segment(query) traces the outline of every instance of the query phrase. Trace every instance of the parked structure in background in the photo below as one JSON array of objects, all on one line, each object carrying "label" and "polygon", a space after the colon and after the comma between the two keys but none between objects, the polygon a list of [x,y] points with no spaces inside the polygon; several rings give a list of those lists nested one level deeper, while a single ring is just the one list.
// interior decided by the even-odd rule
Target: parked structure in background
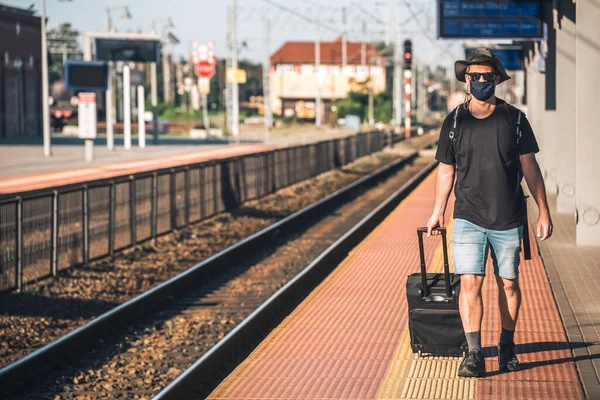
[{"label": "parked structure in background", "polygon": [[32,8],[24,9],[0,4],[0,139],[24,141],[29,137],[41,138],[42,119],[41,108],[41,44],[40,17],[35,16]]},{"label": "parked structure in background", "polygon": [[270,81],[270,102],[273,113],[305,120],[314,120],[316,116],[317,78],[320,82],[321,112],[323,122],[328,122],[332,117],[331,107],[336,100],[346,97],[349,91],[356,90],[358,83],[369,80],[374,94],[385,91],[386,85],[385,66],[386,60],[373,45],[356,42],[347,42],[347,59],[345,69],[343,65],[343,50],[342,39],[331,42],[320,42],[320,65],[317,73],[315,65],[315,42],[286,42],[271,56]]}]

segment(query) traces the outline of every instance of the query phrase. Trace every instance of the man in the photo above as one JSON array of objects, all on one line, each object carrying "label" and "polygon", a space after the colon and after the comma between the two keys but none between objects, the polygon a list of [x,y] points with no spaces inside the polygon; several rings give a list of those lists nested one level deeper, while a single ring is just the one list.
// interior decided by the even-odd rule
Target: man
[{"label": "man", "polygon": [[466,83],[468,96],[466,101],[446,117],[442,127],[436,157],[440,164],[437,171],[435,201],[432,214],[427,224],[429,235],[436,235],[435,227],[444,226],[444,215],[449,195],[454,183],[456,172],[453,244],[455,273],[461,275],[461,286],[459,308],[469,350],[458,370],[459,377],[480,377],[486,374],[484,358],[481,349],[481,327],[483,312],[482,290],[487,256],[490,250],[499,291],[498,304],[500,309],[502,328],[498,349],[500,371],[515,371],[520,367],[515,352],[514,335],[521,299],[518,277],[518,269],[526,214],[525,197],[519,184],[523,175],[539,209],[539,217],[536,224],[537,237],[544,241],[552,235],[552,223],[547,203],[544,182],[534,154],[539,150],[530,125],[522,112],[494,95],[495,86],[510,78],[499,60],[487,49],[479,48],[468,59],[455,62],[455,75],[458,80]]}]

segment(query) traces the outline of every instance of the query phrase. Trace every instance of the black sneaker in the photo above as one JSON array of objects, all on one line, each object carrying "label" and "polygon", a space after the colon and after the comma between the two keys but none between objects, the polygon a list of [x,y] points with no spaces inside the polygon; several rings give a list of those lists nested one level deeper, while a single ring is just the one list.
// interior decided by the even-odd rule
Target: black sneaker
[{"label": "black sneaker", "polygon": [[498,354],[499,370],[504,372],[517,371],[519,368],[519,362],[516,356],[514,343],[507,344],[498,344]]},{"label": "black sneaker", "polygon": [[486,374],[486,370],[484,357],[481,351],[476,349],[469,352],[463,360],[460,365],[458,372],[458,377],[484,377]]}]

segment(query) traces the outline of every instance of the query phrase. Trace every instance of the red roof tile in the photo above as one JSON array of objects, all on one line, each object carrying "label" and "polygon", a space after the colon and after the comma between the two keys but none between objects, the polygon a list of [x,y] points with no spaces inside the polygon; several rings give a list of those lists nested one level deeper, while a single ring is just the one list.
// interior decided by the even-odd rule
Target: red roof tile
[{"label": "red roof tile", "polygon": [[[311,64],[315,62],[315,41],[311,42],[285,42],[271,57],[271,63],[276,64],[282,63],[301,64]],[[342,64],[342,43],[339,39],[333,42],[321,42],[320,55],[320,61],[324,64]],[[361,42],[353,42],[347,41],[347,64],[360,64],[361,60]],[[386,60],[375,47],[367,43],[365,51],[368,63],[370,54],[373,56],[372,62],[376,64],[378,59],[381,59],[381,63],[385,64]]]}]

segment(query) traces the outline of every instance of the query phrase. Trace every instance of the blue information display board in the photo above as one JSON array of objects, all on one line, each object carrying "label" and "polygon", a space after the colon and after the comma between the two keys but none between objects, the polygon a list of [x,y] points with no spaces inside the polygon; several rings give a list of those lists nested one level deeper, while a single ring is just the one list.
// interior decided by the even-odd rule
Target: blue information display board
[{"label": "blue information display board", "polygon": [[76,91],[97,92],[106,91],[108,84],[108,63],[100,61],[92,61],[88,62],[84,61],[66,61],[64,68],[64,72],[66,88]]},{"label": "blue information display board", "polygon": [[[506,70],[520,70],[524,69],[522,50],[521,48],[491,48],[491,52],[499,59]],[[466,57],[468,58],[475,49],[476,48],[465,48]]]},{"label": "blue information display board", "polygon": [[542,28],[542,0],[438,0],[438,37],[455,38],[541,38],[543,33]]}]

